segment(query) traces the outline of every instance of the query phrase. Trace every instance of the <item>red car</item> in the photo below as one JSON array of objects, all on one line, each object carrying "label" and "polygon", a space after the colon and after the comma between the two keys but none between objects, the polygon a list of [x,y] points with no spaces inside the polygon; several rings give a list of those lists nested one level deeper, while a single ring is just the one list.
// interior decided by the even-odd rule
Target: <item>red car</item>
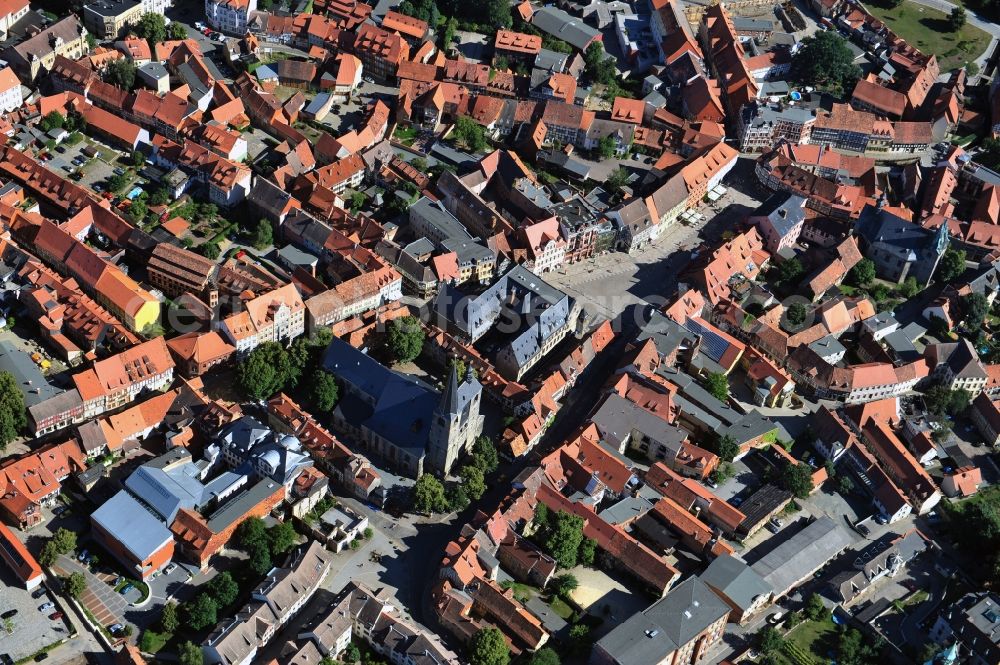
[{"label": "red car", "polygon": [[206,36],[208,36],[212,34],[213,30],[207,27],[202,30],[202,34]]},{"label": "red car", "polygon": [[62,612],[57,611],[48,616],[50,620],[58,620],[62,619],[64,615],[63,614]]}]

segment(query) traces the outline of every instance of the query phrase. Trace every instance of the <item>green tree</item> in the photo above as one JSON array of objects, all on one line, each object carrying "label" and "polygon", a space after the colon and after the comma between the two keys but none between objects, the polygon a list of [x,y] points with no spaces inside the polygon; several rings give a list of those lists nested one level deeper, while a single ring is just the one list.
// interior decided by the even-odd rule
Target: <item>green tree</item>
[{"label": "green tree", "polygon": [[109,191],[118,192],[126,187],[131,181],[124,175],[114,174],[107,179],[107,187]]},{"label": "green tree", "polygon": [[257,546],[269,547],[267,532],[267,528],[263,520],[258,517],[248,517],[241,522],[236,531],[236,541],[240,549],[245,551]]},{"label": "green tree", "polygon": [[75,572],[69,575],[64,581],[64,588],[67,594],[73,598],[79,598],[87,586],[86,578],[83,573]]},{"label": "green tree", "polygon": [[258,546],[249,551],[249,561],[251,570],[258,575],[263,575],[272,569],[273,563],[267,547]]},{"label": "green tree", "polygon": [[203,654],[201,647],[190,641],[185,641],[178,646],[178,656],[180,665],[203,665]]},{"label": "green tree", "polygon": [[876,268],[875,263],[871,259],[863,258],[854,265],[849,272],[848,279],[854,286],[864,287],[871,283],[876,278]]},{"label": "green tree", "polygon": [[785,489],[793,493],[796,498],[803,499],[809,496],[813,489],[812,469],[804,463],[788,463],[785,467],[781,475],[780,480],[781,486]]},{"label": "green tree", "polygon": [[458,28],[458,20],[454,17],[450,17],[446,22],[441,41],[441,49],[447,53],[450,49],[451,45],[454,41],[454,37],[455,33]]},{"label": "green tree", "polygon": [[310,382],[309,389],[310,402],[315,410],[324,413],[332,411],[338,399],[339,391],[337,384],[333,375],[320,367],[314,371]]},{"label": "green tree", "polygon": [[488,25],[496,29],[508,29],[512,26],[513,18],[508,0],[487,0],[487,17]]},{"label": "green tree", "polygon": [[585,651],[590,647],[592,641],[590,627],[582,622],[571,626],[569,633],[569,637],[572,643],[573,650],[578,653]]},{"label": "green tree", "polygon": [[186,604],[185,608],[189,627],[196,631],[215,625],[218,619],[218,605],[215,600],[207,593],[199,593],[192,602]]},{"label": "green tree", "polygon": [[951,30],[956,32],[960,30],[966,23],[967,18],[965,9],[961,5],[953,7],[949,15],[948,22]]},{"label": "green tree", "polygon": [[350,194],[349,201],[349,207],[355,213],[362,208],[367,200],[367,196],[362,192],[355,191]]},{"label": "green tree", "polygon": [[105,73],[105,81],[109,84],[127,91],[132,90],[135,84],[137,68],[135,64],[130,60],[123,58],[110,62]]},{"label": "green tree", "polygon": [[584,519],[578,516],[561,510],[551,517],[550,523],[544,543],[544,548],[556,561],[560,567],[568,569],[574,567],[577,563],[580,545],[583,540]]},{"label": "green tree", "polygon": [[556,595],[562,598],[568,598],[571,593],[579,587],[579,583],[576,577],[569,573],[564,573],[552,579],[550,583],[552,592]]},{"label": "green tree", "polygon": [[239,594],[239,587],[237,583],[230,572],[226,571],[215,576],[207,583],[206,588],[207,592],[215,601],[218,607],[227,607],[235,602]]},{"label": "green tree", "polygon": [[595,560],[597,548],[597,544],[595,540],[587,537],[584,537],[580,544],[578,552],[578,563],[588,566],[592,566]]},{"label": "green tree", "polygon": [[936,276],[939,281],[946,282],[952,282],[963,274],[966,269],[966,254],[965,250],[959,250],[949,247],[941,258],[936,271]]},{"label": "green tree", "polygon": [[903,298],[908,299],[913,297],[919,293],[921,289],[915,277],[909,276],[903,283],[899,285],[898,290],[899,293]]},{"label": "green tree", "polygon": [[804,267],[799,259],[792,258],[779,263],[776,269],[779,282],[787,287],[794,287],[805,272]]},{"label": "green tree", "polygon": [[298,535],[290,521],[283,521],[270,528],[268,532],[269,550],[273,556],[284,554],[291,550],[296,544],[298,540]]},{"label": "green tree", "polygon": [[357,663],[361,658],[361,652],[355,644],[351,643],[345,650],[342,658],[344,662],[350,664]]},{"label": "green tree", "polygon": [[985,296],[980,293],[972,293],[961,298],[961,307],[963,314],[966,327],[977,334],[982,328],[986,317],[989,311],[989,304]]},{"label": "green tree", "polygon": [[146,161],[146,156],[140,151],[137,150],[132,153],[131,158],[132,165],[137,169],[141,169],[145,165]]},{"label": "green tree", "polygon": [[791,77],[803,84],[823,87],[838,91],[849,91],[861,75],[861,71],[854,63],[854,54],[848,46],[846,40],[834,31],[823,31],[802,40],[802,46],[793,58],[791,66]]},{"label": "green tree", "polygon": [[166,188],[162,187],[157,187],[152,193],[149,198],[149,204],[152,206],[160,206],[168,204],[170,201],[170,195]]},{"label": "green tree", "polygon": [[461,483],[450,483],[445,491],[446,497],[446,503],[452,510],[459,511],[463,510],[469,506],[471,502],[468,493],[465,488]]},{"label": "green tree", "polygon": [[216,242],[205,242],[197,248],[199,253],[203,256],[211,260],[217,260],[221,254],[221,250],[219,244]]},{"label": "green tree", "polygon": [[816,593],[812,593],[807,599],[804,611],[806,617],[813,621],[821,622],[829,619],[830,615],[830,611],[823,602],[822,597]]},{"label": "green tree", "polygon": [[854,491],[855,485],[849,476],[842,474],[837,477],[837,489],[841,494],[848,495]]},{"label": "green tree", "polygon": [[483,471],[479,468],[473,465],[462,466],[458,474],[462,481],[464,487],[470,497],[474,500],[479,500],[485,492],[486,488]]},{"label": "green tree", "polygon": [[474,635],[469,648],[471,665],[507,665],[510,660],[510,651],[502,632],[497,628],[490,626],[481,629]]},{"label": "green tree", "polygon": [[787,317],[789,322],[793,325],[799,325],[805,322],[808,315],[808,311],[804,304],[795,301],[787,310]]},{"label": "green tree", "polygon": [[965,67],[968,77],[973,77],[977,76],[980,72],[980,67],[975,61],[971,61],[966,63]]},{"label": "green tree", "polygon": [[171,40],[183,40],[187,38],[187,32],[182,24],[175,21],[170,24],[167,29],[168,38]]},{"label": "green tree", "polygon": [[64,128],[66,122],[66,118],[62,114],[57,111],[52,111],[43,117],[39,123],[40,130],[47,132],[56,129]]},{"label": "green tree", "polygon": [[728,434],[714,437],[714,442],[711,448],[713,452],[726,462],[732,462],[740,451],[740,447],[736,440]]},{"label": "green tree", "polygon": [[390,322],[387,332],[387,338],[388,348],[397,362],[408,362],[414,360],[421,352],[425,338],[425,334],[417,319],[411,315],[394,319]]},{"label": "green tree", "polygon": [[283,388],[293,373],[293,369],[288,352],[277,342],[265,342],[254,349],[240,364],[237,369],[237,381],[242,391],[249,397],[256,400],[266,399]]},{"label": "green tree", "polygon": [[444,488],[440,481],[432,475],[425,473],[418,478],[413,489],[413,503],[415,511],[423,513],[445,512],[449,507]]},{"label": "green tree", "polygon": [[549,647],[544,647],[533,653],[527,665],[560,665],[561,662],[557,652]]},{"label": "green tree", "polygon": [[23,395],[20,390],[17,381],[9,371],[0,371],[0,453],[4,450],[9,443],[19,436],[27,424],[26,409]]},{"label": "green tree", "polygon": [[148,211],[147,204],[142,199],[136,198],[132,202],[128,209],[128,216],[133,222],[138,223],[140,222],[145,218]]},{"label": "green tree", "polygon": [[705,379],[705,387],[715,398],[724,403],[728,402],[730,390],[728,377],[724,373],[710,372]]},{"label": "green tree", "polygon": [[605,187],[609,192],[617,194],[624,188],[628,181],[628,173],[624,168],[618,167],[609,174],[605,181]]},{"label": "green tree", "polygon": [[590,79],[595,82],[607,86],[611,85],[617,82],[617,73],[614,58],[607,55],[601,42],[593,42],[587,49],[584,54],[585,68],[585,72]]},{"label": "green tree", "polygon": [[482,470],[484,474],[492,473],[498,467],[499,461],[497,450],[492,440],[486,435],[480,435],[474,443],[472,448],[473,464]]},{"label": "green tree", "polygon": [[610,159],[616,156],[617,152],[617,145],[614,136],[609,135],[600,139],[597,150],[599,155],[602,160]]},{"label": "green tree", "polygon": [[273,228],[271,223],[265,219],[260,219],[256,225],[252,241],[252,246],[256,249],[261,250],[273,244]]},{"label": "green tree", "polygon": [[136,35],[145,39],[153,46],[164,41],[167,33],[165,17],[161,14],[149,13],[145,13],[133,27],[132,30]]},{"label": "green tree", "polygon": [[780,652],[784,644],[784,640],[778,630],[772,626],[764,626],[756,635],[757,648],[763,654],[768,655],[772,655]]},{"label": "green tree", "polygon": [[169,601],[164,605],[161,615],[159,623],[162,630],[168,633],[173,633],[178,630],[179,625],[178,606],[175,602]]},{"label": "green tree", "polygon": [[935,384],[926,390],[924,394],[924,404],[928,411],[937,416],[949,415],[954,416],[963,412],[969,405],[969,393],[961,389],[951,390],[942,384]]},{"label": "green tree", "polygon": [[456,120],[453,131],[458,142],[473,153],[477,153],[485,151],[489,146],[485,133],[485,129],[468,116],[459,116]]}]

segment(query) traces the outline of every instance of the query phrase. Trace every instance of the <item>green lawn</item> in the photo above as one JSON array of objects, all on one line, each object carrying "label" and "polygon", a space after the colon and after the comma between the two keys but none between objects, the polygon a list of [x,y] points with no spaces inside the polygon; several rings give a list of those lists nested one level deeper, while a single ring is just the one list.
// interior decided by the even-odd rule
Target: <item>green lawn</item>
[{"label": "green lawn", "polygon": [[565,620],[570,620],[574,613],[573,609],[560,598],[554,596],[548,604],[556,614]]},{"label": "green lawn", "polygon": [[173,637],[172,633],[159,632],[148,629],[144,631],[140,644],[141,649],[148,653],[155,654],[161,650]]},{"label": "green lawn", "polygon": [[936,54],[943,73],[962,66],[968,61],[972,61],[982,54],[990,43],[990,37],[986,32],[968,24],[956,33],[949,30],[947,14],[914,3],[904,2],[898,7],[892,9],[886,0],[876,0],[865,5],[873,15],[886,23],[898,35],[925,54]]},{"label": "green lawn", "polygon": [[[835,649],[838,639],[838,628],[832,621],[818,622],[807,620],[797,626],[785,635],[786,647],[781,654],[776,654],[775,660],[784,665],[818,665],[830,662],[829,653]],[[798,654],[798,659],[792,654]]]},{"label": "green lawn", "polygon": [[505,589],[513,589],[514,595],[516,599],[523,603],[539,593],[538,589],[530,585],[514,581],[504,581],[501,586]]}]

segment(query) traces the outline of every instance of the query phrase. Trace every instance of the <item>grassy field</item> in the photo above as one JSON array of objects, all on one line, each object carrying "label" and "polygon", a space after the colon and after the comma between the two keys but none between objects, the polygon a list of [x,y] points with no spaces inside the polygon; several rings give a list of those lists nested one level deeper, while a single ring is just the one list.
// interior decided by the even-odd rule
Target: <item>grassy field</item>
[{"label": "grassy field", "polygon": [[958,33],[950,31],[946,14],[930,8],[904,1],[899,7],[891,8],[886,0],[878,0],[865,4],[869,11],[875,16],[886,23],[897,34],[925,54],[936,54],[942,73],[962,66],[968,61],[972,61],[982,54],[990,43],[990,36],[985,32],[967,23]]},{"label": "grassy field", "polygon": [[[828,655],[835,651],[838,640],[838,627],[830,620],[819,622],[807,620],[795,627],[785,636],[786,646],[782,653],[775,654],[775,660],[782,665],[818,665],[832,661]],[[798,657],[792,656],[797,653]]]}]

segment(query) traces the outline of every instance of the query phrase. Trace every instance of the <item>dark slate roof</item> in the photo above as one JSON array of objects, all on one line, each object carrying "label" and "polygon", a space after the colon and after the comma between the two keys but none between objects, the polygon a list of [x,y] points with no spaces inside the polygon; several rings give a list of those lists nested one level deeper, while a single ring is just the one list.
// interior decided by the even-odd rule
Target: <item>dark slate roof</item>
[{"label": "dark slate roof", "polygon": [[62,390],[50,385],[38,367],[28,354],[14,346],[10,341],[0,341],[0,371],[7,371],[12,375],[17,386],[24,398],[25,406],[29,409],[63,392]]},{"label": "dark slate roof", "polygon": [[803,223],[805,218],[805,207],[806,199],[798,195],[779,192],[772,195],[764,201],[752,217],[766,217],[780,236],[784,237],[798,224]]},{"label": "dark slate roof", "polygon": [[601,639],[597,644],[605,652],[619,665],[645,665],[664,661],[670,654],[694,639],[703,631],[728,614],[730,609],[706,584],[696,577],[690,577],[645,610],[632,616]]},{"label": "dark slate roof", "polygon": [[701,580],[724,595],[745,611],[749,609],[757,597],[770,594],[774,591],[765,581],[744,562],[727,553],[716,558],[703,573],[699,576]]}]

